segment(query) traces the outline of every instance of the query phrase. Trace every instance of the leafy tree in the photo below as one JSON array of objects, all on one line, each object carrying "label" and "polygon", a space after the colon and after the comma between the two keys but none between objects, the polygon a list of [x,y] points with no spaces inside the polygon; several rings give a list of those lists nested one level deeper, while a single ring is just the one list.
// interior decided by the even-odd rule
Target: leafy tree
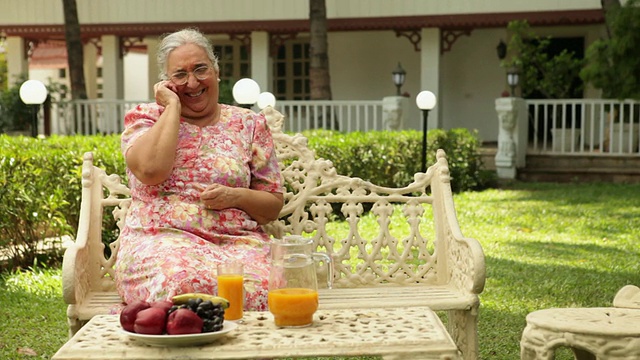
[{"label": "leafy tree", "polygon": [[522,97],[527,98],[536,93],[540,93],[546,98],[559,99],[572,97],[573,92],[582,90],[583,84],[578,81],[580,71],[584,63],[583,59],[577,58],[574,53],[564,49],[556,55],[550,55],[549,48],[551,41],[551,37],[541,37],[534,33],[525,19],[509,22],[508,28],[512,34],[507,48],[510,58],[502,62],[502,66],[508,68],[516,67],[520,73],[520,83],[522,91]]},{"label": "leafy tree", "polygon": [[580,75],[584,81],[593,84],[596,88],[601,89],[603,98],[620,100],[629,99],[640,99],[640,40],[640,0],[630,0],[623,6],[613,6],[606,13],[606,20],[610,32],[609,38],[597,40],[587,48],[586,58],[587,63]]}]

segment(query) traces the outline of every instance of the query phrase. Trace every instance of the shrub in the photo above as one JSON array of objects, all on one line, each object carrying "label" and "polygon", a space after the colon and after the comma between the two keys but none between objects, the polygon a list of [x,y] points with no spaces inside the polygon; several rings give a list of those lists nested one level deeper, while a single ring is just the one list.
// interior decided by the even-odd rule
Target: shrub
[{"label": "shrub", "polygon": [[[302,133],[309,138],[309,147],[315,150],[318,157],[331,159],[338,173],[361,178],[381,186],[400,187],[408,185],[413,179],[415,173],[421,171],[422,133],[410,130],[396,132],[378,131],[363,133],[344,133],[326,130],[313,130]],[[436,149],[442,149],[446,152],[451,174],[453,192],[486,188],[492,181],[492,176],[483,168],[479,149],[481,145],[477,133],[464,129],[455,129],[449,130],[435,129],[428,132],[427,165],[435,163]]]},{"label": "shrub", "polygon": [[[119,174],[126,183],[125,164],[120,149],[120,135],[70,136],[54,136],[44,139],[19,136],[15,137],[0,134],[0,200],[4,208],[0,213],[0,250],[6,250],[11,261],[8,267],[28,267],[41,256],[37,246],[43,238],[53,239],[52,247],[59,249],[60,237],[64,235],[75,237],[78,224],[81,196],[81,170],[83,154],[88,151],[94,152],[94,164],[110,174]],[[339,174],[361,178],[382,186],[393,187],[404,187],[412,181],[414,173],[420,171],[420,161],[422,133],[415,131],[352,133],[316,130],[306,132],[310,148],[315,149],[317,156],[332,160]],[[464,129],[449,130],[434,130],[429,132],[428,164],[435,162],[435,149],[441,148],[447,151],[454,191],[478,189],[486,185],[478,151],[479,141],[476,134]],[[107,244],[113,241],[118,233],[114,221],[106,216],[103,225],[103,241]],[[38,260],[44,264],[60,260],[60,252],[52,252],[50,258]]]},{"label": "shrub", "polygon": [[[4,209],[0,213],[0,248],[5,249],[10,259],[9,268],[30,266],[35,259],[41,256],[38,246],[41,240],[47,238],[51,240],[50,246],[55,250],[60,248],[60,237],[66,235],[75,236],[77,229],[81,191],[81,175],[82,153],[93,150],[96,154],[96,164],[113,173],[124,174],[124,164],[119,149],[119,141],[117,136],[62,137],[54,136],[43,140],[29,137],[0,135],[0,199]],[[58,254],[54,250],[53,257],[41,262],[55,261]]]}]

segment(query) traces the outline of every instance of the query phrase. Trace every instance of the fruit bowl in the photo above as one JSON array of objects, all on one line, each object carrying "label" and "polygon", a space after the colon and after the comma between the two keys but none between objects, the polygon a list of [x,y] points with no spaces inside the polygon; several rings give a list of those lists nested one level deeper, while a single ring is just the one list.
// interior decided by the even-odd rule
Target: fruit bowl
[{"label": "fruit bowl", "polygon": [[238,324],[231,321],[224,321],[223,327],[220,331],[203,333],[178,335],[149,335],[130,332],[120,328],[121,332],[134,339],[148,345],[161,347],[180,346],[195,346],[209,344],[237,328]]}]

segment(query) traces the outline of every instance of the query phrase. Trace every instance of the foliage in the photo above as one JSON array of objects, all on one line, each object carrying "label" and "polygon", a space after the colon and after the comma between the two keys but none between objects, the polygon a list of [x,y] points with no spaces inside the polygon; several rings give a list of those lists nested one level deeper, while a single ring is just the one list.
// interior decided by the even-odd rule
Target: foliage
[{"label": "foliage", "polygon": [[[43,140],[29,137],[0,135],[0,201],[3,205],[3,209],[0,213],[0,248],[7,250],[10,263],[6,266],[13,268],[26,266],[42,255],[38,247],[41,240],[47,237],[50,241],[49,246],[60,250],[61,237],[65,235],[75,236],[77,229],[81,189],[81,170],[82,154],[86,151],[94,151],[97,165],[102,167],[111,173],[124,173],[124,163],[120,154],[118,136],[104,137],[100,136],[86,137],[51,137]],[[55,256],[40,260],[46,262],[54,262],[60,259]]]},{"label": "foliage", "polygon": [[33,117],[33,109],[29,106],[23,103],[19,94],[21,84],[27,80],[27,74],[20,74],[12,86],[7,89],[0,92],[0,133],[8,131],[24,131],[30,129],[31,122]]},{"label": "foliage", "polygon": [[[376,184],[389,187],[400,187],[408,185],[413,179],[413,175],[421,170],[420,158],[422,153],[421,132],[408,130],[390,133],[386,131],[375,131],[364,133],[343,133],[327,130],[313,130],[302,133],[309,138],[309,146],[316,151],[317,156],[327,159],[331,159],[338,173],[349,176],[359,177]],[[446,152],[452,178],[452,188],[453,192],[485,188],[491,184],[492,179],[483,168],[479,150],[481,144],[477,133],[462,128],[449,130],[436,129],[428,131],[427,165],[436,162],[436,149],[442,149]]]},{"label": "foliage", "polygon": [[235,104],[232,93],[232,86],[233,86],[230,80],[222,80],[219,84],[219,103],[231,105]]},{"label": "foliage", "polygon": [[[462,192],[453,196],[463,235],[479,239],[486,257],[487,281],[484,292],[480,296],[479,331],[480,359],[510,360],[519,358],[519,344],[527,313],[540,309],[555,307],[608,307],[618,289],[627,284],[640,284],[640,263],[636,260],[640,254],[637,244],[640,231],[640,185],[600,183],[592,184],[566,184],[515,183],[510,188],[492,189],[479,192]],[[32,272],[5,272],[0,278],[0,304],[0,358],[10,360],[23,360],[36,358],[50,358],[67,340],[66,306],[61,299],[60,269],[40,270],[34,266]],[[570,351],[561,351],[556,360],[569,360],[574,358]],[[348,233],[348,223],[336,223],[335,232]],[[369,231],[375,232],[377,223],[373,222]],[[23,355],[29,348],[35,355]]]},{"label": "foliage", "polygon": [[555,99],[570,98],[576,89],[582,90],[583,84],[575,82],[585,61],[576,57],[574,53],[565,49],[555,56],[550,56],[548,49],[552,38],[537,36],[526,20],[516,20],[509,23],[508,28],[512,35],[507,48],[511,58],[503,61],[501,65],[506,68],[515,68],[519,70],[520,76],[520,86],[522,90],[522,97],[527,98],[536,93],[541,93],[545,98]]},{"label": "foliage", "polygon": [[7,88],[7,74],[8,72],[6,56],[6,45],[2,38],[1,40],[0,38],[0,90],[3,90]]},{"label": "foliage", "polygon": [[589,46],[586,56],[587,62],[580,75],[584,81],[592,84],[597,88],[602,89],[603,98],[620,100],[629,99],[640,99],[640,56],[638,56],[638,48],[640,48],[640,0],[628,0],[625,5],[608,13],[606,17],[611,17],[608,21],[611,25],[611,38],[596,41]]},{"label": "foliage", "polygon": [[[0,211],[0,248],[8,248],[12,261],[8,267],[23,267],[41,256],[37,246],[42,238],[52,238],[52,247],[60,249],[60,237],[66,235],[75,237],[78,225],[81,194],[81,176],[82,156],[86,151],[94,152],[94,164],[110,174],[118,174],[126,183],[126,174],[124,160],[120,151],[120,135],[70,136],[54,136],[43,139],[0,135],[0,200],[5,210]],[[393,187],[407,186],[413,179],[413,175],[420,170],[420,162],[415,160],[421,152],[421,133],[416,131],[390,132],[342,133],[327,131],[311,131],[306,134],[310,139],[310,147],[316,150],[317,156],[332,160],[338,172],[345,175],[359,177],[382,186]],[[454,191],[484,188],[488,184],[478,151],[480,144],[477,135],[465,129],[456,129],[451,131],[435,130],[429,132],[428,164],[435,162],[435,148],[442,148],[447,152]],[[103,225],[103,240],[107,245],[117,237],[118,231],[114,221],[106,216]],[[45,262],[55,262],[60,258],[40,259]]]},{"label": "foliage", "polygon": [[[21,99],[19,94],[21,85],[28,79],[26,74],[20,74],[12,86],[5,90],[0,90],[0,133],[4,133],[12,131],[25,131],[30,130],[34,114],[34,110],[33,105],[26,105]],[[66,85],[55,82],[50,80],[48,85],[46,85],[49,96],[49,101],[54,103],[64,101],[64,95],[67,92]]]}]

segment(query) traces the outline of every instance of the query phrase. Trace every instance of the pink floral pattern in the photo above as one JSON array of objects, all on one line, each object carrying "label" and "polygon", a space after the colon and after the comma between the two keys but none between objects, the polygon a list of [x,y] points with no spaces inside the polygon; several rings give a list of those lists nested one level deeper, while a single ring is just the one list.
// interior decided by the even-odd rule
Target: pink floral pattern
[{"label": "pink floral pattern", "polygon": [[[244,187],[272,192],[283,192],[281,178],[271,135],[264,116],[238,107],[221,105],[221,120],[216,124],[202,128],[182,121],[180,125],[177,155],[173,171],[169,178],[161,184],[150,186],[140,183],[127,168],[132,199],[125,226],[120,237],[120,246],[115,267],[117,288],[125,303],[137,300],[151,301],[168,299],[177,294],[191,292],[217,294],[216,265],[229,259],[238,259],[244,263],[245,275],[245,309],[266,311],[269,267],[269,237],[255,221],[243,211],[233,208],[217,211],[206,209],[199,196],[206,186],[214,182],[233,187]],[[150,129],[163,111],[156,103],[139,105],[125,115],[125,130],[122,135],[122,150],[124,154],[137,138]]]}]

